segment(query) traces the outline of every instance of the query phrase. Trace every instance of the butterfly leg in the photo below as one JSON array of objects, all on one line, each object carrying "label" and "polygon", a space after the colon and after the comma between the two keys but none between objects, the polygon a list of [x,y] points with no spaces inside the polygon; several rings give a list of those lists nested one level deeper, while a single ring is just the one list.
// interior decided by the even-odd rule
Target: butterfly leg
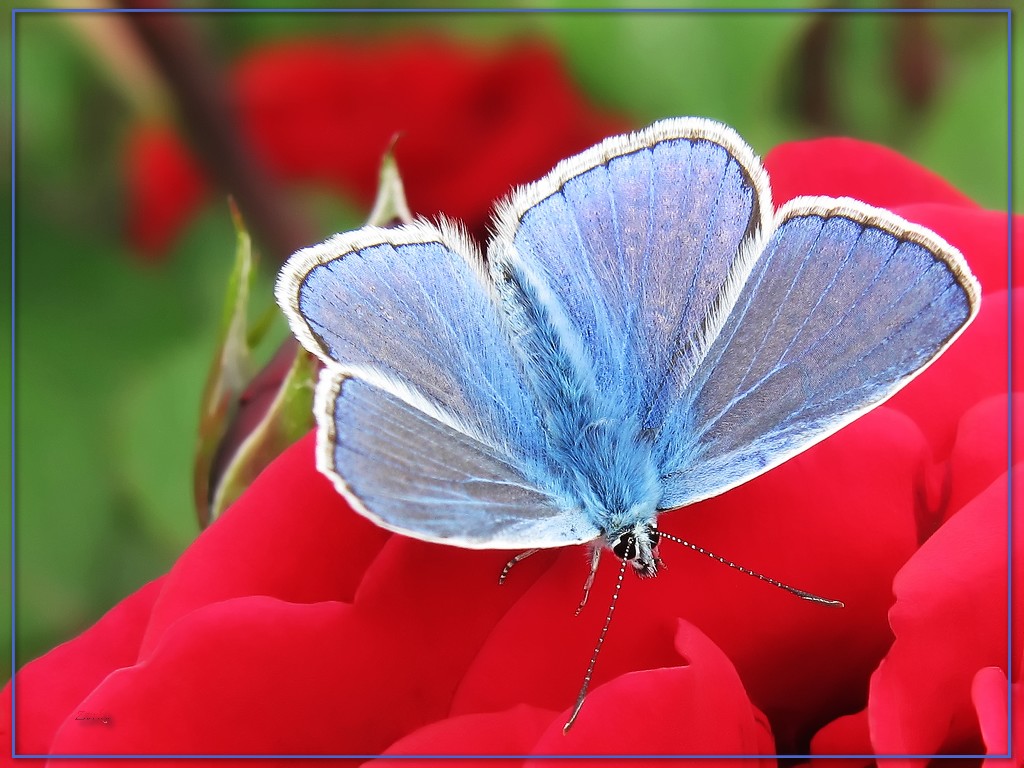
[{"label": "butterfly leg", "polygon": [[592,550],[591,568],[584,585],[583,592],[583,596],[576,610],[575,615],[579,615],[586,604],[588,599],[590,590],[594,582],[598,568],[602,546],[594,546]]},{"label": "butterfly leg", "polygon": [[523,560],[539,551],[539,549],[535,548],[520,553],[513,557],[504,567],[499,577],[499,585],[503,584],[508,574],[514,566]]}]

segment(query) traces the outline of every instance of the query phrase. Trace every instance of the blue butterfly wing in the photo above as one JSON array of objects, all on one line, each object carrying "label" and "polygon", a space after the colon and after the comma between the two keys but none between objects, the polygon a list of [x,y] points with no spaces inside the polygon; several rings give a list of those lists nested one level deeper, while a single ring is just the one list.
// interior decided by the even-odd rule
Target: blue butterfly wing
[{"label": "blue butterfly wing", "polygon": [[504,452],[468,435],[463,424],[403,384],[367,371],[356,377],[342,369],[327,367],[322,373],[317,395],[317,413],[321,420],[318,448],[318,465],[362,512],[383,527],[428,540],[452,543],[471,548],[531,548],[589,541],[600,533],[582,516],[566,512],[556,498],[533,485]]},{"label": "blue butterfly wing", "polygon": [[735,264],[770,219],[772,210],[766,175],[757,157],[729,127],[696,117],[664,120],[640,132],[613,138],[560,164],[542,180],[516,191],[499,211],[495,236],[487,251],[500,287],[501,271],[514,273],[515,281],[535,284],[565,347],[595,392],[611,394],[620,413],[647,413],[671,380],[684,379],[695,370],[697,346],[703,323]]},{"label": "blue butterfly wing", "polygon": [[329,364],[318,389],[319,465],[358,509],[384,526],[422,538],[470,546],[554,546],[585,541],[624,526],[614,509],[644,518],[646,509],[676,507],[722,492],[792,457],[887,398],[943,351],[978,311],[978,288],[959,254],[931,233],[857,201],[810,198],[791,202],[773,219],[768,179],[757,157],[730,128],[702,119],[674,119],[605,142],[560,164],[543,180],[516,191],[500,209],[486,264],[464,237],[446,225],[359,230],[295,255],[282,272],[277,295],[299,340]]},{"label": "blue butterfly wing", "polygon": [[[449,227],[419,223],[394,229],[368,228],[339,236],[293,255],[281,272],[276,295],[298,340],[327,363],[315,407],[319,430],[318,465],[358,510],[390,528],[420,538],[471,546],[552,546],[594,539],[599,533],[575,511],[561,507],[544,435],[509,343],[504,335],[479,254],[462,234]],[[446,475],[437,460],[442,455],[450,465]],[[560,525],[552,524],[557,509]],[[376,430],[371,415],[380,421]]]},{"label": "blue butterfly wing", "polygon": [[779,224],[746,277],[737,275],[735,291],[708,320],[707,352],[689,382],[674,395],[655,442],[663,477],[662,509],[681,506],[720,493],[779,464],[827,436],[894,394],[934,359],[954,340],[979,310],[979,288],[959,253],[932,233],[908,223],[890,213],[847,199],[805,198],[792,201],[779,212]]}]

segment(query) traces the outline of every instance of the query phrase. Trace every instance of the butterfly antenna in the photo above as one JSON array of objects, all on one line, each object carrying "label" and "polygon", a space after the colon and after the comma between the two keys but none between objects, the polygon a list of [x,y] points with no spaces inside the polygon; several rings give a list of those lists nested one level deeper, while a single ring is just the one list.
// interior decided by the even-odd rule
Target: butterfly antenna
[{"label": "butterfly antenna", "polygon": [[581,687],[578,697],[570,717],[563,727],[563,734],[568,733],[579,713],[586,697],[598,656],[609,628],[623,581],[628,561],[623,558],[609,608],[604,624],[598,639]]},{"label": "butterfly antenna", "polygon": [[716,554],[682,539],[663,532],[659,529],[658,534],[660,538],[669,540],[683,545],[700,554],[706,555],[725,565],[786,591],[802,599],[821,604],[838,607],[842,607],[846,605],[841,601],[825,598],[796,588],[739,565]]}]

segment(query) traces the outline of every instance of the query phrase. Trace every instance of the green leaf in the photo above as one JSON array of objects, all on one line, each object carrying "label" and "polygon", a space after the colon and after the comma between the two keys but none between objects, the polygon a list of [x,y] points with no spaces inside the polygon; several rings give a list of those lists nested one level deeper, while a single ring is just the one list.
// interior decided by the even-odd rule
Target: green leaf
[{"label": "green leaf", "polygon": [[377,192],[374,204],[366,223],[372,226],[385,226],[393,222],[408,223],[414,219],[409,208],[394,152],[395,145],[400,137],[396,136],[382,158]]},{"label": "green leaf", "polygon": [[232,202],[231,208],[236,234],[236,249],[234,267],[229,278],[223,313],[220,337],[201,400],[200,416],[193,477],[194,502],[201,526],[207,526],[216,516],[211,507],[211,502],[217,491],[213,486],[218,480],[212,477],[216,455],[229,426],[237,415],[239,398],[253,373],[252,357],[248,336],[248,317],[249,299],[254,270],[251,240],[237,209]]},{"label": "green leaf", "polygon": [[[236,501],[255,479],[280,453],[310,430],[313,425],[312,409],[315,381],[319,366],[317,360],[296,344],[286,344],[282,349],[282,353],[290,353],[292,362],[272,401],[254,427],[250,428],[242,441],[233,451],[227,464],[219,476],[209,504],[210,521],[214,520]],[[272,362],[268,369],[272,371],[276,368]]]}]

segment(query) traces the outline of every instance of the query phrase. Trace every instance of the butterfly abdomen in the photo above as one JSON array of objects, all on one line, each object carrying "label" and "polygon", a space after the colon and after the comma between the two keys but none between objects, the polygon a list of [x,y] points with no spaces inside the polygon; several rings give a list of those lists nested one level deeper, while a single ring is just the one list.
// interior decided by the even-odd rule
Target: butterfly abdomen
[{"label": "butterfly abdomen", "polygon": [[613,392],[599,390],[590,360],[574,326],[566,319],[554,296],[544,294],[523,270],[508,264],[499,264],[495,267],[497,287],[506,324],[537,404],[549,444],[550,455],[561,472],[569,504],[582,505],[601,530],[610,531],[651,517],[661,494],[648,441],[642,438],[635,415],[628,410],[627,400]]}]

